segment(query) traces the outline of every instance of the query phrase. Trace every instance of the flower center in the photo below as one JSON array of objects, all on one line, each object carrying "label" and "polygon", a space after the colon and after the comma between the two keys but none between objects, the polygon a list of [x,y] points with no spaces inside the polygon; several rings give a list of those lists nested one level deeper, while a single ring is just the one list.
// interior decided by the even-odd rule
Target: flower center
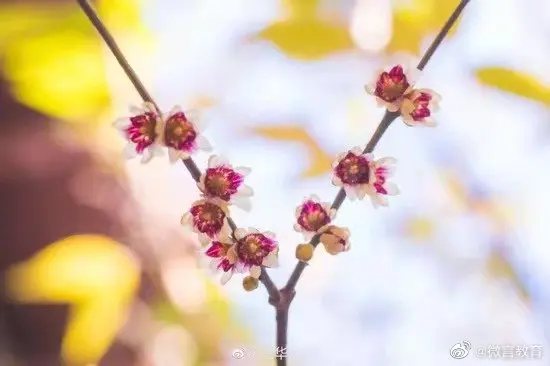
[{"label": "flower center", "polygon": [[330,218],[321,204],[311,201],[307,201],[309,202],[304,203],[301,213],[298,219],[298,224],[308,231],[313,232],[317,231],[322,227],[331,222]]},{"label": "flower center", "polygon": [[129,140],[136,144],[136,150],[140,153],[144,151],[144,149],[151,145],[153,143],[157,136],[155,129],[157,123],[157,119],[155,114],[149,112],[144,114],[132,117],[130,119],[131,124],[126,130]]},{"label": "flower center", "polygon": [[232,169],[224,166],[218,166],[220,167],[206,169],[205,186],[206,193],[220,198],[226,201],[228,201],[232,195],[236,193],[243,181],[243,176]]},{"label": "flower center", "polygon": [[388,102],[393,102],[402,97],[405,92],[409,87],[410,85],[404,72],[402,67],[398,65],[394,67],[388,72],[383,72],[378,80],[376,89],[375,94],[380,98]]},{"label": "flower center", "polygon": [[183,112],[178,112],[173,115],[167,120],[165,128],[165,144],[168,146],[178,150],[189,151],[193,149],[197,135],[197,133],[192,123],[188,120]]},{"label": "flower center", "polygon": [[273,249],[273,244],[271,240],[262,234],[258,233],[252,233],[254,234],[249,234],[240,240],[236,245],[237,245],[236,249],[239,259],[243,261],[246,265],[261,265],[264,259]]},{"label": "flower center", "polygon": [[364,156],[357,156],[350,152],[340,162],[335,168],[336,174],[341,181],[345,184],[352,185],[363,184],[367,184],[369,181],[369,177],[370,171],[369,164],[367,160]]},{"label": "flower center", "polygon": [[193,224],[200,232],[212,237],[219,233],[224,224],[224,220],[226,216],[224,211],[218,206],[210,202],[206,202],[192,207],[190,212],[193,217]]}]

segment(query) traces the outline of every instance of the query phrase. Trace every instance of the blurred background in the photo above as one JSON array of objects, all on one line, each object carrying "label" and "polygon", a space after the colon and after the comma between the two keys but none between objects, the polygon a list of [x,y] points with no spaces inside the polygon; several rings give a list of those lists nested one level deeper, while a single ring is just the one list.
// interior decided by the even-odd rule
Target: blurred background
[{"label": "blurred background", "polygon": [[[0,1],[0,269],[3,279],[0,313],[0,366],[112,366],[273,366],[275,329],[274,314],[264,289],[245,294],[239,276],[224,287],[204,267],[195,249],[196,237],[179,226],[180,216],[199,194],[185,167],[157,159],[146,165],[121,160],[122,140],[111,127],[112,120],[127,114],[128,105],[141,103],[138,95],[75,2],[63,0]],[[550,128],[550,2],[543,0],[472,0],[460,22],[432,59],[418,85],[436,90],[444,97],[436,129],[408,128],[399,121],[390,127],[376,151],[377,156],[395,156],[399,161],[395,179],[403,194],[392,199],[388,209],[374,210],[368,202],[344,203],[336,224],[350,227],[352,250],[334,258],[319,250],[300,281],[290,315],[288,361],[291,366],[335,365],[422,366],[497,364],[523,364],[519,359],[482,360],[472,355],[457,362],[448,353],[456,342],[469,341],[474,349],[491,345],[546,346],[550,322],[549,184]],[[253,213],[231,212],[238,225],[277,232],[280,243],[281,268],[270,272],[276,283],[284,284],[295,264],[294,249],[302,237],[292,230],[295,207],[312,192],[331,202],[338,190],[330,184],[330,163],[337,153],[368,141],[383,113],[362,87],[393,54],[421,55],[459,0],[104,0],[94,2],[101,16],[158,104],[166,111],[175,104],[203,108],[210,125],[206,133],[218,153],[254,170],[247,183],[255,188]],[[530,365],[548,365],[548,358],[542,359],[528,361]],[[195,160],[204,168],[208,155],[202,153]],[[245,355],[240,360],[232,356],[235,349]]]}]

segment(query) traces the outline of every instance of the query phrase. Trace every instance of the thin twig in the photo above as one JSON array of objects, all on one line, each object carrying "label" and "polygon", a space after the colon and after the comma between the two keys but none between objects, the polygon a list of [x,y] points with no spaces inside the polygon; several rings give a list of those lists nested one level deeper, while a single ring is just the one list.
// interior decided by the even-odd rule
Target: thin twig
[{"label": "thin twig", "polygon": [[[295,288],[307,264],[301,261],[297,264],[284,288],[280,290],[281,294],[287,293],[291,295],[286,302],[281,301],[280,306],[277,310],[277,350],[283,349],[287,351],[288,313],[291,301],[295,294]],[[440,31],[420,61],[417,67],[419,70],[423,70],[450,30],[459,17],[470,0],[461,0]],[[373,151],[388,128],[395,119],[399,117],[399,113],[386,111],[378,127],[363,151],[365,153],[369,153]],[[344,189],[340,189],[332,203],[331,208],[338,210],[344,202],[346,195]],[[311,239],[310,244],[316,247],[320,241],[320,236],[316,235]],[[286,366],[286,358],[277,359],[277,366]],[[285,298],[282,295],[281,299]]]},{"label": "thin twig", "polygon": [[[153,104],[159,113],[162,112],[151,96],[131,66],[109,31],[99,17],[97,12],[87,0],[76,0],[81,8],[107,45],[110,50],[137,91],[144,102],[148,102]],[[272,301],[279,301],[280,296],[279,291],[264,268],[262,268],[260,280],[265,286]],[[194,180],[198,182],[202,173],[192,158],[187,159],[181,159],[184,165]],[[233,233],[237,227],[232,218],[227,217],[228,223]]]}]

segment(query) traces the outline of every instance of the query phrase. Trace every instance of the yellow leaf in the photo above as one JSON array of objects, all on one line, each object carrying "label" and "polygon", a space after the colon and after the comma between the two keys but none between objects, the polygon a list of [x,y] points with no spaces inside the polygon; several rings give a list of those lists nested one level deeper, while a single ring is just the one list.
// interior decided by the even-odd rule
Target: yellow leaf
[{"label": "yellow leaf", "polygon": [[[20,102],[45,114],[71,122],[95,121],[109,109],[111,100],[110,91],[106,76],[106,55],[102,40],[75,2],[70,2],[41,6],[32,6],[15,3],[0,5],[0,56],[4,62],[6,77],[10,83],[14,94]],[[102,0],[98,5],[102,17],[116,25],[115,30],[124,29],[132,31],[141,31],[135,0],[120,0],[108,1]]]},{"label": "yellow leaf", "polygon": [[299,17],[300,16],[314,16],[319,6],[319,0],[282,0],[282,4],[287,13],[293,16]]},{"label": "yellow leaf", "polygon": [[[393,23],[393,33],[390,41],[386,48],[388,53],[403,52],[419,55],[422,42],[427,36],[435,36],[442,27],[450,15],[459,3],[460,0],[410,0],[401,2],[394,8]],[[449,32],[449,36],[455,32],[459,22],[457,22]]]},{"label": "yellow leaf", "polygon": [[481,83],[501,90],[510,93],[542,103],[550,106],[550,85],[544,85],[534,77],[521,72],[503,68],[495,67],[489,67],[476,70],[476,76]]},{"label": "yellow leaf", "polygon": [[489,255],[486,265],[486,272],[489,277],[498,280],[505,280],[510,282],[518,292],[519,295],[525,300],[529,300],[529,294],[523,283],[522,283],[510,261],[498,250],[493,250]]},{"label": "yellow leaf", "polygon": [[419,216],[410,219],[405,225],[405,234],[414,239],[426,241],[431,239],[434,235],[436,227],[434,220],[427,217]]},{"label": "yellow leaf", "polygon": [[108,349],[124,321],[127,310],[136,293],[139,284],[140,272],[139,266],[128,250],[114,240],[99,235],[75,235],[53,243],[25,262],[15,265],[8,270],[7,281],[8,295],[16,301],[24,303],[67,303],[71,305],[70,317],[62,346],[62,357],[70,364],[86,364],[98,362]]},{"label": "yellow leaf", "polygon": [[318,0],[286,0],[282,3],[286,8],[288,15],[283,19],[273,23],[258,33],[257,38],[271,42],[284,54],[295,59],[308,60],[316,60],[324,58],[332,54],[349,50],[354,48],[354,43],[344,22],[339,22],[319,17],[316,13],[318,5]]},{"label": "yellow leaf", "polygon": [[258,135],[270,139],[284,141],[290,141],[302,144],[306,148],[309,158],[310,163],[306,170],[301,173],[303,178],[310,178],[322,175],[330,171],[332,160],[331,156],[325,152],[303,127],[289,125],[291,126],[261,126],[253,128],[253,132]]}]

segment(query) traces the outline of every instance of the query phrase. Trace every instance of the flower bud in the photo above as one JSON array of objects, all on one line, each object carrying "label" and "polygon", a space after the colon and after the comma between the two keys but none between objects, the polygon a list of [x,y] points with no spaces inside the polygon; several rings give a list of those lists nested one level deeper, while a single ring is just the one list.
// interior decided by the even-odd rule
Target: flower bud
[{"label": "flower bud", "polygon": [[313,256],[314,249],[313,245],[312,245],[308,243],[303,243],[305,244],[299,244],[296,248],[296,258],[301,261],[306,262],[310,260]]},{"label": "flower bud", "polygon": [[341,252],[349,250],[349,242],[348,244],[349,233],[348,229],[339,227],[332,225],[321,235],[320,240],[329,254],[335,255]]},{"label": "flower bud", "polygon": [[243,280],[243,288],[247,291],[251,291],[255,290],[258,286],[259,285],[259,281],[257,278],[250,276],[246,276]]}]

